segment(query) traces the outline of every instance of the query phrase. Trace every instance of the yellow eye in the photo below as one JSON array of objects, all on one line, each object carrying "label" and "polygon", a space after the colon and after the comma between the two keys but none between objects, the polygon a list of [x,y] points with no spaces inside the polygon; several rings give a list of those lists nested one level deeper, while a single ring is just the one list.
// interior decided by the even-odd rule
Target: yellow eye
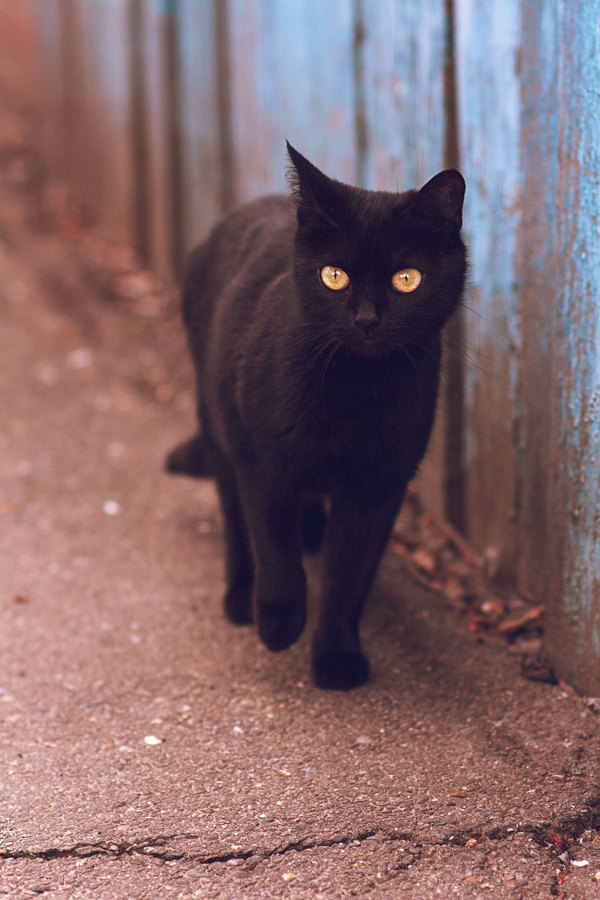
[{"label": "yellow eye", "polygon": [[331,266],[324,266],[320,272],[321,282],[329,289],[336,291],[340,291],[349,286],[350,279],[346,272],[337,267]]},{"label": "yellow eye", "polygon": [[394,290],[400,293],[410,293],[416,290],[420,285],[422,281],[422,274],[419,270],[412,268],[406,268],[397,272],[393,275],[391,280]]}]

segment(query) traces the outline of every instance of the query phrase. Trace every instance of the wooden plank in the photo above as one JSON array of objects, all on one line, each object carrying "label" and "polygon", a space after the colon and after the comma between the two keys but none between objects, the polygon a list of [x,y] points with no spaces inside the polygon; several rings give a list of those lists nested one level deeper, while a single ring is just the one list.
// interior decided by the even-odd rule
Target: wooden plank
[{"label": "wooden plank", "polygon": [[163,277],[169,279],[174,276],[176,253],[174,246],[173,158],[170,136],[170,121],[168,82],[168,48],[169,20],[173,13],[167,0],[144,0],[141,25],[143,44],[143,74],[145,94],[144,136],[148,155],[146,184],[148,227],[148,253],[152,266]]},{"label": "wooden plank", "polygon": [[518,70],[520,55],[520,2],[509,0],[500,5],[478,0],[460,0],[456,7],[457,77],[461,164],[469,188],[466,199],[465,229],[470,249],[470,288],[465,319],[466,353],[474,360],[466,366],[465,389],[465,412],[467,423],[465,453],[466,513],[469,533],[481,549],[490,545],[498,549],[508,574],[513,571],[517,550],[517,480],[514,432],[517,398],[518,366],[521,344],[515,272],[517,251],[516,232],[520,185],[520,91]]},{"label": "wooden plank", "polygon": [[559,172],[556,226],[558,230],[557,290],[559,303],[555,323],[555,424],[552,460],[557,477],[552,502],[553,527],[550,551],[562,561],[562,578],[549,598],[547,646],[557,671],[584,693],[596,695],[600,692],[600,361],[600,231],[599,226],[600,118],[597,99],[600,80],[600,7],[588,0],[575,5],[561,4],[557,8],[560,43],[557,104],[552,121],[557,122]]},{"label": "wooden plank", "polygon": [[81,49],[80,59],[82,64],[85,96],[84,103],[86,154],[78,173],[80,195],[87,197],[99,225],[107,234],[119,241],[134,241],[136,237],[133,216],[133,189],[134,181],[130,124],[130,82],[128,18],[128,5],[120,0],[103,0],[102,4],[94,0],[77,0],[80,27]]},{"label": "wooden plank", "polygon": [[444,166],[444,153],[446,122],[444,103],[444,57],[446,36],[444,0],[423,0],[419,3],[399,0],[362,0],[364,78],[364,108],[366,135],[366,158],[364,164],[364,181],[366,187],[403,190],[421,186]]},{"label": "wooden plank", "polygon": [[344,0],[330,0],[326,3],[308,4],[300,0],[258,0],[251,4],[238,0],[230,0],[229,28],[231,81],[232,135],[234,151],[234,196],[237,202],[266,192],[285,190],[286,138],[320,168],[332,176],[355,183],[357,179],[354,114],[354,64],[353,57],[354,23],[352,4]]},{"label": "wooden plank", "polygon": [[494,21],[495,10],[472,0],[461,0],[457,8],[458,63],[462,153],[465,171],[476,178],[466,217],[471,238],[473,302],[481,319],[468,318],[469,352],[478,354],[481,366],[466,378],[469,425],[468,532],[480,545],[493,544],[502,552],[506,572],[518,575],[518,580],[547,605],[547,650],[556,672],[583,692],[597,695],[600,689],[600,404],[600,234],[598,223],[600,154],[600,118],[597,105],[597,86],[600,82],[600,9],[592,2],[567,6],[554,0],[502,9],[501,21]]},{"label": "wooden plank", "polygon": [[180,214],[182,218],[182,237],[185,253],[203,238],[222,212],[222,198],[223,186],[221,130],[218,107],[217,61],[216,30],[218,0],[200,3],[195,0],[179,0],[177,6],[177,50],[179,106],[175,126],[178,130],[175,152],[179,154],[180,177],[183,194]]},{"label": "wooden plank", "polygon": [[89,0],[63,0],[56,11],[47,7],[40,14],[47,71],[53,80],[54,88],[62,93],[55,106],[58,117],[51,141],[55,148],[54,155],[59,174],[67,181],[71,195],[84,214],[101,226],[106,233],[117,240],[130,241],[135,237],[133,226],[133,176],[131,156],[129,58],[127,7],[118,0],[106,0],[101,5]]},{"label": "wooden plank", "polygon": [[555,0],[523,6],[522,43],[526,51],[520,54],[521,80],[521,135],[520,168],[523,184],[518,218],[516,280],[519,297],[520,347],[516,409],[520,414],[514,429],[517,479],[518,551],[516,562],[519,581],[543,603],[557,574],[557,558],[552,547],[553,517],[550,507],[557,473],[553,466],[555,435],[552,394],[555,389],[556,375],[553,359],[554,311],[560,303],[559,272],[557,268],[557,222],[561,216],[557,202],[556,187],[559,181],[557,84],[558,80],[559,28]]}]

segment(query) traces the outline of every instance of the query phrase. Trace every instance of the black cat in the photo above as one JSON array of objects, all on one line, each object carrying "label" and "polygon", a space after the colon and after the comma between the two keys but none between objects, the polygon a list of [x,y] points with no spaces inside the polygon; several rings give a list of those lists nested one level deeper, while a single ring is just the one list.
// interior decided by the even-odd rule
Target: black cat
[{"label": "black cat", "polygon": [[464,181],[457,170],[441,171],[420,190],[399,194],[364,190],[329,179],[288,144],[294,198],[269,195],[230,213],[192,254],[185,284],[183,310],[198,381],[200,434],[171,453],[166,464],[170,471],[215,477],[225,519],[227,582],[225,609],[233,623],[257,622],[259,636],[272,651],[284,650],[297,640],[306,622],[306,583],[301,551],[324,549],[319,619],[313,642],[313,677],[319,687],[349,689],[368,679],[369,663],[361,652],[358,632],[361,611],[409,481],[424,454],[434,416],[439,379],[442,327],[461,299],[467,258],[460,235]]}]

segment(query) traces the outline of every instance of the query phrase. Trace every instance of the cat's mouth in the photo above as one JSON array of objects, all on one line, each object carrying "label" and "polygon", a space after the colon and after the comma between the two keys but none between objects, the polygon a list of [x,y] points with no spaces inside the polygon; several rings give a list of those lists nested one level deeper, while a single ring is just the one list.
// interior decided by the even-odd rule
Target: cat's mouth
[{"label": "cat's mouth", "polygon": [[362,334],[357,332],[352,334],[349,340],[345,342],[346,349],[353,354],[359,356],[371,358],[382,356],[386,354],[385,344],[376,333]]}]

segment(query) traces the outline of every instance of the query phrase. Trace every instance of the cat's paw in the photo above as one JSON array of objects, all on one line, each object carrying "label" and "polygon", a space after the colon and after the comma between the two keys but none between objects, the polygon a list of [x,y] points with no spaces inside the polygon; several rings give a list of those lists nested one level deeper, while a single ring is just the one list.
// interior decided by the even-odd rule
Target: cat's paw
[{"label": "cat's paw", "polygon": [[247,588],[231,588],[227,590],[224,599],[224,607],[227,618],[234,624],[239,625],[251,624],[254,619],[251,598],[251,591]]},{"label": "cat's paw", "polygon": [[297,601],[293,603],[257,603],[257,616],[258,634],[263,643],[272,651],[277,652],[288,648],[299,638],[305,626],[306,620],[306,601]]},{"label": "cat's paw", "polygon": [[312,667],[313,681],[317,687],[334,690],[348,690],[360,686],[369,679],[370,670],[367,658],[359,652],[350,652],[341,650],[331,651],[322,651],[313,649]]}]

